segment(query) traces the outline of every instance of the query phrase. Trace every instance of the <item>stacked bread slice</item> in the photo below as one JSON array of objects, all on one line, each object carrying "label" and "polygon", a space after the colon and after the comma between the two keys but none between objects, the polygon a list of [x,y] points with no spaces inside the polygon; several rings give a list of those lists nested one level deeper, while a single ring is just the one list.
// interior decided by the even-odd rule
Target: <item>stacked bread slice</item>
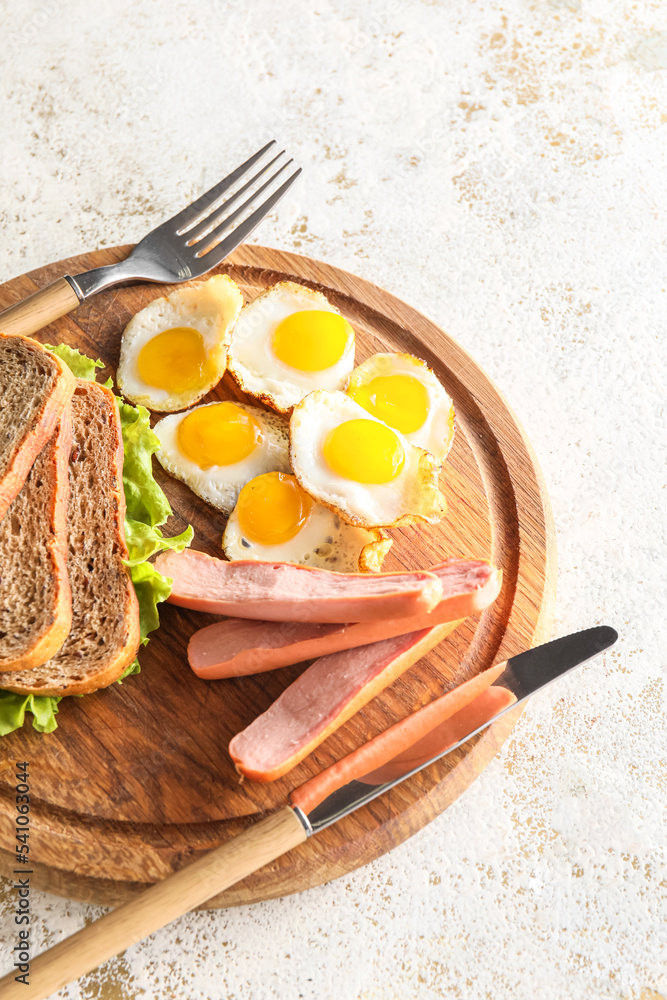
[{"label": "stacked bread slice", "polygon": [[0,688],[18,693],[56,696],[87,693],[115,682],[134,659],[140,642],[138,602],[124,560],[128,557],[124,534],[125,499],[122,480],[123,446],[117,405],[113,392],[93,381],[75,378],[66,365],[54,354],[28,338],[0,336]]}]

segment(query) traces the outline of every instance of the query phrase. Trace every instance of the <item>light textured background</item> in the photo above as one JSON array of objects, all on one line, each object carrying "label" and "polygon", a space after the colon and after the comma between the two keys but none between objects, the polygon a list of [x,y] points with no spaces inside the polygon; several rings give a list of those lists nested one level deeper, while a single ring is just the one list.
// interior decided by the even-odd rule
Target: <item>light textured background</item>
[{"label": "light textured background", "polygon": [[[543,465],[557,523],[560,566],[556,635],[600,622],[616,625],[622,636],[613,653],[532,700],[504,751],[459,801],[421,833],[371,867],[302,895],[233,911],[188,915],[60,995],[71,1000],[194,1000],[483,998],[498,1000],[652,1000],[667,993],[667,934],[665,660],[665,426],[666,344],[667,13],[663,0],[395,0],[374,4],[348,0],[235,2],[2,0],[2,279],[76,252],[135,239],[209,185],[269,137],[277,137],[306,169],[297,191],[256,234],[257,241],[310,254],[369,278],[412,303],[455,336],[499,384],[520,417]],[[103,911],[34,893],[35,936],[40,948],[53,944]],[[8,882],[0,892],[2,938],[13,941],[14,929]],[[10,968],[8,949],[0,953],[0,972]]]}]

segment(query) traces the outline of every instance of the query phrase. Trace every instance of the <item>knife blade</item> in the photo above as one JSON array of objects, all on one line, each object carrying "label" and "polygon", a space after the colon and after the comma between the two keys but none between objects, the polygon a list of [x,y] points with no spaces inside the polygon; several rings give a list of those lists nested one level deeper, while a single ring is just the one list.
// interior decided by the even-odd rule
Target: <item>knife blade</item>
[{"label": "knife blade", "polygon": [[[495,700],[502,706],[491,715],[483,711],[486,706],[494,707],[494,703],[481,685],[470,682],[472,696],[459,712],[447,717],[443,726],[445,743],[416,761],[414,755],[403,753],[385,760],[380,757],[370,773],[363,773],[363,762],[369,759],[368,745],[345,758],[345,766],[333,765],[290,794],[290,803],[310,836],[326,828],[442,758],[494,723],[507,712],[524,702],[534,693],[612,646],[618,638],[617,632],[609,626],[598,626],[554,640],[519,654],[491,669],[493,686],[486,690],[507,692],[508,697]],[[377,740],[379,754],[383,744],[395,745],[396,740],[386,740],[383,733]],[[382,774],[394,762],[394,775],[388,780],[382,780]],[[349,773],[356,773],[355,777],[341,784],[340,779]],[[431,705],[414,716],[430,712],[432,718]],[[390,728],[396,731],[409,720]],[[484,681],[483,673],[475,682]],[[465,685],[451,693],[461,692]],[[402,757],[408,760],[402,767]]]}]

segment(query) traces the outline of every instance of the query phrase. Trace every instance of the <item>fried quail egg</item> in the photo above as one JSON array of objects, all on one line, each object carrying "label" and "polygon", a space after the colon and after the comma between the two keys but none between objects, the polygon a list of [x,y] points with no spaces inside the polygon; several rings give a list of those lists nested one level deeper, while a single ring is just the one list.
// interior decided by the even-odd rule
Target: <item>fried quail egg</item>
[{"label": "fried quail egg", "polygon": [[243,309],[235,328],[228,363],[229,370],[241,388],[277,411],[286,413],[309,392],[317,388],[335,390],[344,388],[354,364],[355,335],[352,327],[327,300],[323,294],[292,282],[280,282],[260,295]]},{"label": "fried quail egg", "polygon": [[268,471],[289,472],[288,420],[278,414],[265,412],[248,404],[227,401],[204,404],[188,411],[165,417],[156,424],[154,430],[161,444],[155,455],[166,472],[185,483],[199,496],[214,507],[228,514],[234,508],[240,491],[249,480]]},{"label": "fried quail egg", "polygon": [[224,552],[230,560],[247,559],[296,563],[339,572],[378,572],[392,541],[382,530],[356,527],[343,521],[338,514],[313,500],[299,485],[294,476],[276,472],[270,472],[252,479],[241,490],[237,503],[228,521],[222,542]]},{"label": "fried quail egg", "polygon": [[228,351],[233,327],[241,311],[243,300],[238,286],[227,275],[217,275],[202,283],[175,291],[167,297],[157,298],[132,318],[123,333],[117,377],[118,388],[126,399],[154,410],[165,412],[179,411],[193,405],[218,383],[226,370]]},{"label": "fried quail egg", "polygon": [[403,434],[408,441],[431,454],[439,465],[444,461],[449,451],[454,437],[455,419],[453,403],[433,373],[422,360],[407,354],[380,353],[372,356],[353,371],[346,391],[349,396],[377,418]]},{"label": "fried quail egg", "polygon": [[372,415],[345,393],[314,390],[295,407],[290,422],[290,456],[293,470],[300,485],[316,500],[335,511],[351,524],[363,527],[390,527],[421,521],[437,523],[445,513],[446,503],[437,486],[438,469],[432,456],[409,442],[403,435]]}]

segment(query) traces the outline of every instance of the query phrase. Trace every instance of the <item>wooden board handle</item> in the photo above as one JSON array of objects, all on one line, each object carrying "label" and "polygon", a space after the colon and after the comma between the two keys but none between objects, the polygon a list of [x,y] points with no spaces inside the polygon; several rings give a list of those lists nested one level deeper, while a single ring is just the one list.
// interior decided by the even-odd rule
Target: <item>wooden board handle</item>
[{"label": "wooden board handle", "polygon": [[16,970],[0,980],[0,997],[4,1000],[42,1000],[72,981],[89,972],[105,961],[262,867],[304,841],[307,835],[304,826],[290,807],[285,807],[252,826],[248,830],[162,881],[152,886],[142,894],[38,956],[30,962],[29,985],[15,981]]},{"label": "wooden board handle", "polygon": [[76,308],[80,303],[76,293],[66,278],[62,277],[0,313],[0,332],[9,335],[18,335],[29,336]]}]

